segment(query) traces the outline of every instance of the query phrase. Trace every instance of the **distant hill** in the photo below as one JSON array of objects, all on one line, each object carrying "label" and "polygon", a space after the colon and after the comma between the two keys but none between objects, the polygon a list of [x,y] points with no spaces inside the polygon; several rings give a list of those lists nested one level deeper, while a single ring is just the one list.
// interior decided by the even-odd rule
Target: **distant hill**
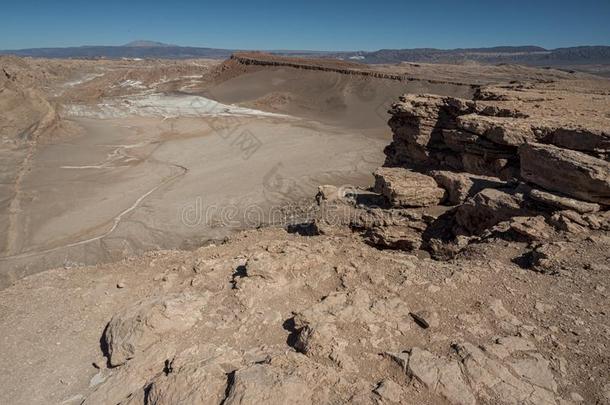
[{"label": "distant hill", "polygon": [[[487,48],[465,48],[445,50],[431,48],[409,49],[383,49],[371,52],[365,51],[342,52],[278,50],[268,52],[280,55],[292,56],[337,58],[371,64],[408,62],[435,63],[461,63],[472,61],[488,64],[509,63],[537,66],[570,66],[582,64],[610,64],[610,46],[586,46],[552,49],[551,50],[536,46],[502,46]],[[196,47],[186,47],[145,40],[137,40],[121,46],[88,46],[61,48],[40,48],[0,51],[0,54],[10,54],[21,56],[59,58],[160,58],[174,59],[197,58],[225,59],[238,50]]]},{"label": "distant hill", "polygon": [[58,48],[38,48],[0,51],[0,54],[9,54],[26,57],[63,58],[84,58],[88,59],[99,58],[119,59],[120,58],[147,58],[170,59],[204,58],[219,59],[226,59],[235,51],[229,50],[212,48],[190,47],[185,47],[152,42],[150,41],[135,41],[121,46],[89,46]]},{"label": "distant hill", "polygon": [[176,45],[165,44],[165,43],[153,41],[141,40],[136,40],[123,45],[125,47],[175,47]]},{"label": "distant hill", "polygon": [[510,63],[530,65],[547,66],[587,64],[610,64],[610,46],[586,46],[554,49],[550,50],[534,46],[512,47],[502,47],[445,50],[433,49],[387,49],[371,52],[362,52],[337,54],[337,56],[353,59],[358,59],[365,63],[395,63],[404,62],[441,63],[462,63],[468,61],[472,61],[495,64],[500,63]]}]

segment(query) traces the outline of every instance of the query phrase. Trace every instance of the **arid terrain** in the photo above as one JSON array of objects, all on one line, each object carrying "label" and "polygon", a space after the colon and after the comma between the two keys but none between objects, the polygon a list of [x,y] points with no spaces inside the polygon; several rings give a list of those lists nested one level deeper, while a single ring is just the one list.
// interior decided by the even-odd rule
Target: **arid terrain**
[{"label": "arid terrain", "polygon": [[227,60],[73,60],[0,57],[0,174],[0,361],[8,368],[0,377],[0,404],[342,404],[610,404],[610,79],[583,73],[509,65],[400,63],[374,66],[328,59],[305,59],[240,52]]}]

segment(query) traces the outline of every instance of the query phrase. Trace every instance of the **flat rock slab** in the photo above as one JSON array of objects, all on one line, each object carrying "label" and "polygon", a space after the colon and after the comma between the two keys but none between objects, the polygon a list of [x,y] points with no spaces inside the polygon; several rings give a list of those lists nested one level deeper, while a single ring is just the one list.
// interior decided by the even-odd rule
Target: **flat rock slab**
[{"label": "flat rock slab", "polygon": [[529,193],[529,197],[539,203],[561,210],[573,210],[582,214],[598,212],[601,208],[599,204],[587,202],[563,196],[537,189],[532,189]]},{"label": "flat rock slab", "polygon": [[457,127],[467,131],[485,137],[491,141],[501,145],[518,146],[528,141],[535,140],[535,135],[528,121],[511,117],[492,117],[473,114],[468,114],[457,118]]},{"label": "flat rock slab", "polygon": [[610,206],[610,162],[595,158],[583,153],[548,145],[531,143],[522,145],[519,150],[521,165],[521,176],[527,181],[552,191],[556,191],[575,198]]}]

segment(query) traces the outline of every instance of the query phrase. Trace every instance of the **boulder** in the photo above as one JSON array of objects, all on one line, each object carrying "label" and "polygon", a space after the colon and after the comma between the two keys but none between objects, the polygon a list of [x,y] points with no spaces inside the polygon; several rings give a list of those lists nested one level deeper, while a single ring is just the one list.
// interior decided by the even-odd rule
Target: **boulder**
[{"label": "boulder", "polygon": [[595,158],[583,153],[550,145],[536,144],[531,143],[522,145],[519,150],[521,165],[521,176],[527,181],[551,191],[556,191],[572,197],[605,205],[610,205],[610,162]]},{"label": "boulder", "polygon": [[381,381],[375,389],[374,392],[378,395],[384,400],[391,403],[399,403],[401,399],[402,392],[402,388],[400,385],[389,379]]},{"label": "boulder", "polygon": [[407,251],[417,250],[421,247],[422,241],[422,235],[421,231],[412,228],[408,226],[391,226],[380,226],[371,228],[365,232],[365,240],[375,246],[388,249],[393,249]]},{"label": "boulder", "polygon": [[521,195],[508,190],[490,189],[485,189],[469,199],[462,205],[457,208],[455,215],[456,222],[464,229],[473,234],[478,234],[486,230],[503,221],[507,221],[513,217],[520,216],[526,216],[529,212],[522,206],[523,200]]},{"label": "boulder", "polygon": [[437,170],[429,173],[434,178],[438,185],[444,188],[447,192],[447,203],[451,205],[458,205],[464,202],[467,198],[472,196],[485,188],[500,188],[507,184],[494,177],[479,176],[468,173],[460,173],[448,171]]},{"label": "boulder", "polygon": [[553,242],[551,243],[544,243],[536,247],[530,254],[530,265],[533,270],[542,273],[557,273],[558,270],[570,255],[575,253],[569,249],[569,244],[564,242]]},{"label": "boulder", "polygon": [[559,211],[553,214],[550,220],[551,224],[555,226],[556,229],[569,233],[576,234],[581,234],[585,232],[589,224],[580,214],[574,211],[568,211]]},{"label": "boulder", "polygon": [[510,221],[509,225],[511,230],[521,236],[531,241],[538,240],[544,240],[550,237],[550,230],[543,216],[537,216],[533,217],[513,217]]},{"label": "boulder", "polygon": [[469,175],[464,173],[457,173],[446,171],[435,171],[430,173],[439,186],[443,187],[447,192],[447,202],[451,205],[457,205],[463,203],[470,195],[471,189],[473,188],[474,184]]},{"label": "boulder", "polygon": [[423,207],[441,204],[445,196],[445,190],[437,185],[436,181],[432,177],[418,173],[402,168],[397,168],[381,167],[374,173],[375,179],[375,191],[385,196],[388,201],[395,207]]},{"label": "boulder", "polygon": [[194,325],[201,317],[201,309],[207,304],[208,295],[193,295],[185,293],[161,297],[157,297],[142,301],[113,316],[104,332],[104,340],[107,347],[110,364],[115,367],[124,363],[160,340],[166,334],[186,331]]}]

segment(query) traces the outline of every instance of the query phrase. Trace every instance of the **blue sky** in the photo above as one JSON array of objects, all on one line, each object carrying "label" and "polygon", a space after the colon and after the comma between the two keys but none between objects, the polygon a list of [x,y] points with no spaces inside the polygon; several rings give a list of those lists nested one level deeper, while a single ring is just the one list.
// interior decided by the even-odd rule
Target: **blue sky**
[{"label": "blue sky", "polygon": [[446,48],[509,45],[538,45],[549,48],[582,45],[610,45],[610,0],[559,0],[447,1],[443,0],[413,1],[366,1],[354,0],[293,2],[289,0],[251,1],[232,0],[202,1],[129,1],[17,0],[0,2],[0,49],[92,45],[120,45],[135,39],[145,39],[183,45],[238,49],[374,50],[382,48],[408,48],[425,47]]}]

